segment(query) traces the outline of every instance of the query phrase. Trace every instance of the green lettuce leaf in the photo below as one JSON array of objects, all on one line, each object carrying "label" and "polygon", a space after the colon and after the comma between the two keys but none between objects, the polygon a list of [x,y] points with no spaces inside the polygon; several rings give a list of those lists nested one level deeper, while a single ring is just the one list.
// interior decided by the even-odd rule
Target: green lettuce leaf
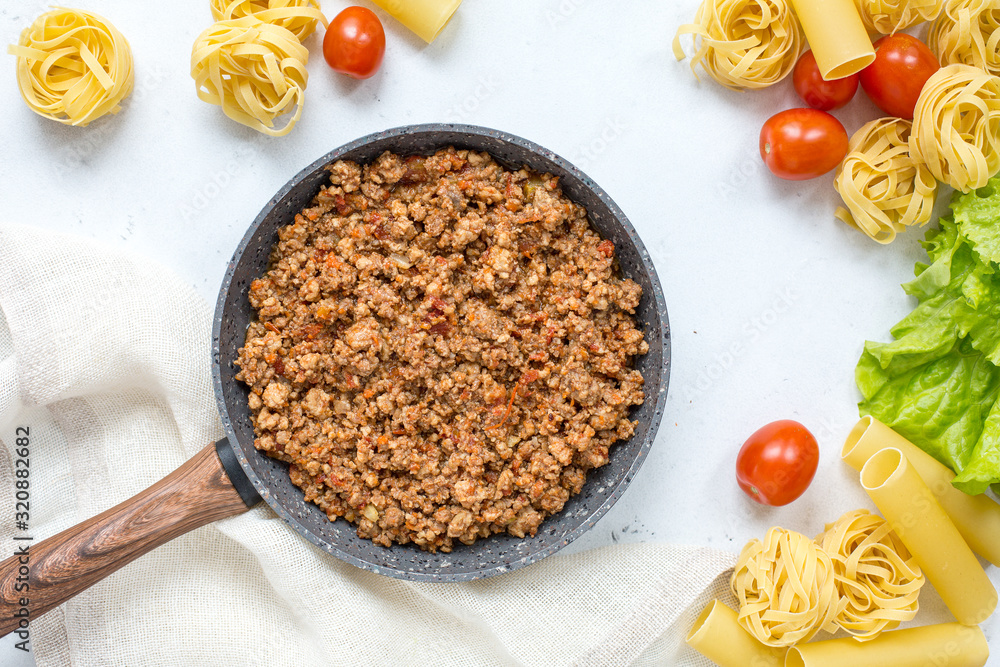
[{"label": "green lettuce leaf", "polygon": [[961,227],[962,234],[970,243],[985,264],[1000,265],[1000,227],[996,224],[1000,217],[1000,179],[995,177],[984,187],[974,191],[956,196],[953,200],[952,206],[956,223]]},{"label": "green lettuce leaf", "polygon": [[956,487],[969,494],[976,494],[983,493],[997,478],[997,472],[1000,468],[1000,402],[995,402],[985,421],[984,426],[967,465],[952,482]]},{"label": "green lettuce leaf", "polygon": [[[983,430],[986,413],[997,400],[1000,389],[1000,370],[966,343],[957,343],[936,359],[887,377],[875,393],[858,405],[863,414],[870,414],[922,448],[957,473],[967,468],[974,457],[976,445]],[[859,384],[865,380],[861,372],[880,365],[868,349],[877,345],[869,343],[858,365]],[[1000,467],[996,467],[995,481],[1000,481]]]},{"label": "green lettuce leaf", "polygon": [[867,342],[856,369],[856,381],[864,399],[858,404],[862,414],[870,414],[890,426],[958,473],[954,485],[969,494],[981,493],[992,484],[1000,483],[1000,280],[1000,179],[994,178],[987,187],[967,194],[956,193],[952,201],[952,215],[941,219],[939,228],[929,232],[924,243],[930,264],[917,263],[914,279],[902,287],[919,302],[913,311],[891,329],[894,340],[888,343]]}]

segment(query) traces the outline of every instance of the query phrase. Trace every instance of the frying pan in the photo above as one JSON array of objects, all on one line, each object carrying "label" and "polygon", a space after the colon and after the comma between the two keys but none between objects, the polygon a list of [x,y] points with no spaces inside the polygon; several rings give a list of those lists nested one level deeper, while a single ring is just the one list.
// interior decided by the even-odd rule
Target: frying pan
[{"label": "frying pan", "polygon": [[[365,569],[395,578],[426,581],[467,581],[511,571],[558,551],[595,524],[624,492],[652,445],[666,399],[670,354],[669,327],[663,294],[651,260],[627,218],[602,189],[566,160],[531,142],[500,131],[465,125],[435,124],[402,127],[366,136],[332,151],[301,171],[269,201],[245,234],[228,267],[217,304],[212,341],[214,388],[227,438],[204,448],[167,477],[112,509],[30,547],[30,617],[34,619],[152,549],[180,535],[218,519],[234,516],[263,501],[303,537],[336,557]],[[544,520],[535,536],[519,539],[504,533],[456,547],[452,553],[427,553],[412,545],[380,546],[357,536],[353,525],[345,521],[331,522],[289,479],[287,465],[256,450],[245,385],[235,379],[235,362],[253,314],[246,294],[251,281],[265,272],[280,227],[291,222],[327,181],[326,165],[341,158],[367,163],[388,149],[399,154],[427,154],[448,145],[490,152],[504,167],[516,169],[523,165],[559,176],[562,189],[573,201],[586,207],[593,226],[616,246],[622,274],[642,285],[643,294],[635,315],[651,349],[635,363],[645,379],[646,400],[630,414],[639,423],[633,436],[611,448],[609,464],[590,472],[581,494],[571,497],[561,512]],[[18,628],[18,578],[26,574],[16,555],[0,564],[0,636]]]}]

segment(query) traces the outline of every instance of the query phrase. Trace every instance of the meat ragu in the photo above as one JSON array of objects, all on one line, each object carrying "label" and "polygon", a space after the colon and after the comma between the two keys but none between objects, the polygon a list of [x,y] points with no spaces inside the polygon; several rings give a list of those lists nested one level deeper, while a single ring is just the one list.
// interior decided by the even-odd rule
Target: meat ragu
[{"label": "meat ragu", "polygon": [[330,182],[279,236],[268,272],[252,283],[248,297],[257,314],[239,356],[239,378],[247,384],[258,449],[289,463],[291,480],[333,520],[341,517],[356,524],[358,535],[383,545],[412,542],[429,551],[451,551],[456,540],[466,544],[498,532],[533,536],[545,517],[557,512],[583,487],[588,470],[608,463],[609,449],[635,431],[628,409],[644,401],[643,380],[631,361],[649,349],[632,316],[642,293],[636,282],[618,277],[614,244],[591,229],[584,209],[565,198],[555,177],[526,170],[506,171],[487,154],[449,148],[428,157],[384,154],[366,167],[342,160],[329,166]]}]

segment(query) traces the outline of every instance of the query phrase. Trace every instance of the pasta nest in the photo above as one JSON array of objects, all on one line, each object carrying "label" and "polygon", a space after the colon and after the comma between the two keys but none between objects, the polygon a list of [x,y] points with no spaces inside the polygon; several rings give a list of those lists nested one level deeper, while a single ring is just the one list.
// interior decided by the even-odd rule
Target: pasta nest
[{"label": "pasta nest", "polygon": [[[192,48],[191,73],[196,82],[198,97],[204,101],[221,106],[226,115],[234,120],[271,136],[282,136],[288,133],[300,118],[308,76],[307,71],[308,51],[288,29],[264,22],[253,16],[219,21],[199,35]],[[275,129],[273,120],[294,108],[294,113],[282,128]]]},{"label": "pasta nest", "polygon": [[865,26],[869,32],[875,32],[883,34],[892,34],[921,22],[934,20],[943,10],[943,0],[855,0],[860,15]]},{"label": "pasta nest", "polygon": [[805,38],[797,18],[785,0],[704,0],[696,15],[694,23],[683,25],[678,29],[673,42],[673,53],[679,61],[686,56],[679,42],[682,35],[692,33],[696,49],[691,61],[691,67],[697,76],[696,67],[700,64],[707,73],[718,82],[732,89],[756,89],[768,86],[781,80],[791,72],[804,45]]},{"label": "pasta nest", "polygon": [[929,47],[943,65],[960,63],[983,69],[992,74],[1000,75],[1000,0],[948,0],[943,11],[929,27],[927,41]]},{"label": "pasta nest", "polygon": [[212,14],[216,22],[253,16],[259,20],[286,28],[294,34],[301,42],[315,31],[318,21],[326,27],[328,23],[321,11],[317,0],[210,0]]},{"label": "pasta nest", "polygon": [[836,631],[835,619],[842,612],[847,601],[841,601],[836,587],[832,559],[814,541],[799,533],[774,526],[766,533],[764,541],[754,539],[743,548],[731,579],[731,587],[739,602],[738,623],[764,645],[776,647],[790,646],[810,639],[821,629],[831,633]]},{"label": "pasta nest", "polygon": [[830,557],[833,563],[834,576],[839,593],[847,603],[835,620],[838,625],[861,641],[873,640],[884,630],[895,629],[901,622],[911,620],[917,613],[919,592],[925,581],[923,574],[898,536],[884,519],[865,510],[856,510],[847,513],[835,522],[826,526],[826,531],[815,539]]},{"label": "pasta nest", "polygon": [[21,33],[18,44],[9,46],[8,53],[17,56],[16,72],[20,92],[27,105],[38,114],[67,125],[84,126],[108,113],[119,113],[121,101],[132,92],[134,79],[131,49],[125,37],[107,20],[93,13],[71,9],[57,8],[40,16]]},{"label": "pasta nest", "polygon": [[890,243],[906,226],[927,224],[931,217],[937,190],[937,182],[927,166],[910,155],[909,142],[912,126],[911,121],[895,118],[883,118],[866,123],[852,136],[847,155],[838,167],[833,185],[848,208],[838,207],[836,217],[881,243]]},{"label": "pasta nest", "polygon": [[1000,77],[964,64],[953,64],[941,68],[927,80],[918,98],[914,112],[913,129],[909,141],[911,153],[915,159],[922,160],[937,179],[963,192],[982,187],[1000,170]]}]

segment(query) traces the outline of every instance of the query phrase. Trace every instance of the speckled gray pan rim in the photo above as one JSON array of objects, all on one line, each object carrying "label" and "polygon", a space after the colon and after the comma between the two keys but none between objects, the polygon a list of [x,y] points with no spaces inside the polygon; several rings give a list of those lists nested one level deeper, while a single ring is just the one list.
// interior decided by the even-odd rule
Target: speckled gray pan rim
[{"label": "speckled gray pan rim", "polygon": [[[219,297],[213,329],[214,387],[228,440],[251,483],[272,509],[306,539],[333,555],[360,568],[399,579],[443,582],[468,581],[512,571],[557,552],[596,524],[622,494],[642,464],[654,440],[665,405],[670,365],[670,333],[664,296],[651,259],[630,222],[609,196],[587,176],[560,156],[525,139],[497,130],[465,125],[429,124],[400,127],[365,136],[328,153],[301,171],[269,201],[248,230],[230,262]],[[524,166],[559,176],[563,190],[571,199],[587,208],[593,227],[615,244],[623,274],[640,284],[644,292],[636,314],[651,350],[635,363],[645,378],[646,402],[631,413],[638,424],[635,435],[611,448],[609,464],[591,472],[581,493],[571,498],[561,512],[544,520],[535,536],[519,539],[502,533],[470,545],[457,544],[452,553],[428,553],[411,544],[384,548],[356,535],[354,525],[342,520],[331,522],[317,506],[304,501],[302,492],[290,482],[287,465],[256,451],[245,386],[234,377],[238,369],[234,364],[253,314],[246,295],[250,282],[264,273],[278,228],[291,222],[327,181],[325,166],[341,158],[367,163],[386,150],[402,154],[429,154],[448,145],[488,152],[508,169]]]}]

